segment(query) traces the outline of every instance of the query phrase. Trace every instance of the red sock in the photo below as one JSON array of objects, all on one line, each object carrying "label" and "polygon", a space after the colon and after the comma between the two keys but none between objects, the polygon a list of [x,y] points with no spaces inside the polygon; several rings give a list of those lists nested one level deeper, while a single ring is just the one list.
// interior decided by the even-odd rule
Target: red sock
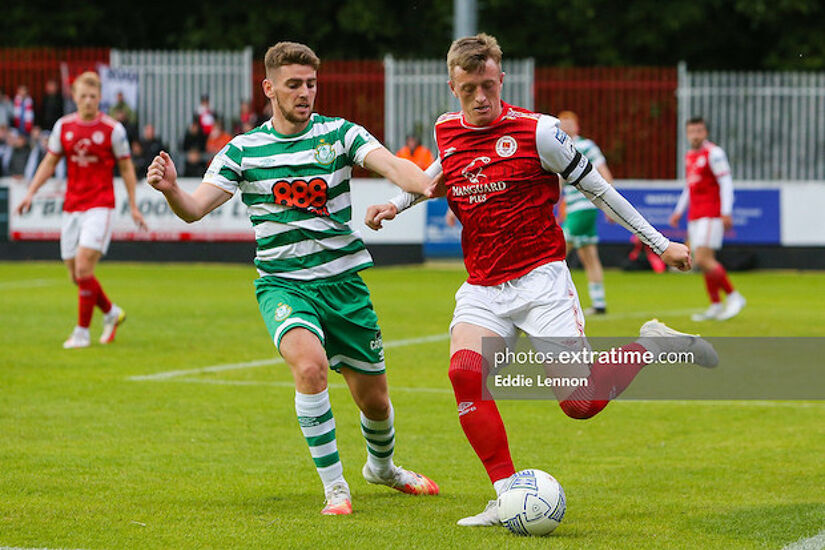
[{"label": "red sock", "polygon": [[95,280],[94,281],[97,288],[97,295],[96,304],[101,310],[104,314],[109,312],[113,306],[95,276],[90,277]]},{"label": "red sock", "polygon": [[719,288],[719,284],[718,280],[714,275],[714,271],[709,271],[704,273],[704,278],[706,286],[707,292],[709,296],[712,303],[715,304],[720,302]]},{"label": "red sock", "polygon": [[90,324],[97,297],[99,285],[93,275],[82,279],[77,279],[79,304],[78,309],[78,326],[88,328]]},{"label": "red sock", "polygon": [[[600,360],[591,366],[591,372],[586,386],[581,386],[566,399],[559,402],[564,413],[574,419],[586,419],[596,415],[608,405],[609,401],[619,396],[627,387],[644,366],[643,362],[632,362],[612,364]],[[642,354],[648,350],[636,342],[622,347],[617,351],[633,351]]]},{"label": "red sock", "polygon": [[724,267],[719,263],[716,268],[711,272],[716,282],[718,288],[720,287],[728,295],[734,292],[734,288],[730,282],[728,278],[727,273]]},{"label": "red sock", "polygon": [[451,357],[449,375],[457,402],[461,426],[472,447],[482,462],[492,482],[508,477],[515,473],[510,453],[504,425],[494,400],[482,400],[482,389],[485,379],[486,366],[483,357],[478,353],[468,350],[460,350]]}]

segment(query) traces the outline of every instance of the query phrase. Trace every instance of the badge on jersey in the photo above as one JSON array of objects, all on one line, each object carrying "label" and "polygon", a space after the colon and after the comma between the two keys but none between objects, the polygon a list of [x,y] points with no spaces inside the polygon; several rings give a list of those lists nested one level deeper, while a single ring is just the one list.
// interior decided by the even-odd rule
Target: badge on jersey
[{"label": "badge on jersey", "polygon": [[279,302],[278,307],[275,313],[275,320],[280,322],[286,319],[291,314],[292,310],[290,305]]},{"label": "badge on jersey", "polygon": [[506,135],[498,139],[495,146],[496,153],[501,157],[509,157],[515,154],[517,150],[517,142],[512,136]]},{"label": "badge on jersey", "polygon": [[315,149],[315,158],[318,163],[322,165],[327,166],[333,163],[336,157],[334,149],[332,145],[327,143],[322,139],[319,144]]}]

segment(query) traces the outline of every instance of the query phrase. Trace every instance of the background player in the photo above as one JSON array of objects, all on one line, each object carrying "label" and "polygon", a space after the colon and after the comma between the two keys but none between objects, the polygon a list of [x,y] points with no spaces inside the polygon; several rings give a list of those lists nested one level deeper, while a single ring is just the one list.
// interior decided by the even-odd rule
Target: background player
[{"label": "background player", "polygon": [[[724,232],[733,227],[732,214],[734,195],[730,167],[724,150],[708,140],[708,131],[706,123],[702,117],[695,117],[688,120],[685,131],[691,149],[685,154],[686,185],[670,218],[670,225],[676,228],[685,209],[689,204],[688,221],[688,236],[696,263],[702,271],[711,303],[706,311],[692,316],[693,321],[714,320],[727,320],[737,315],[746,304],[745,298],[735,290],[728,278],[725,268],[715,259],[715,251],[721,249]],[[724,307],[720,299],[720,289],[728,295]]]},{"label": "background player", "polygon": [[[603,277],[603,269],[599,256],[597,246],[598,241],[597,224],[598,208],[581,193],[576,187],[565,182],[562,191],[564,199],[560,206],[568,254],[575,249],[584,269],[588,283],[588,292],[592,306],[585,310],[585,314],[605,314],[607,306]],[[589,160],[591,164],[611,186],[613,178],[601,150],[592,140],[581,137],[578,117],[573,111],[563,111],[558,114],[559,126],[572,140],[577,150]]]},{"label": "background player", "polygon": [[[490,343],[511,348],[519,332],[526,333],[537,348],[545,344],[541,337],[556,337],[580,343],[584,336],[584,319],[566,262],[565,238],[552,213],[560,194],[557,173],[584,192],[589,199],[660,254],[665,263],[683,270],[691,268],[688,247],[670,241],[653,228],[616,190],[603,179],[560,128],[556,118],[513,107],[501,101],[502,53],[494,37],[481,34],[454,41],[447,56],[450,89],[461,102],[462,112],[441,115],[434,126],[439,158],[428,170],[430,176],[443,169],[448,202],[462,224],[462,246],[469,277],[456,294],[456,306],[450,327],[451,335],[449,376],[454,390],[461,427],[488,474],[496,493],[503,491],[515,469],[510,454],[505,428],[495,402],[481,397],[490,362]],[[600,362],[577,366],[579,374],[588,377],[589,384],[559,397],[561,408],[569,417],[581,419],[593,417],[628,386],[644,365],[640,363],[612,364]],[[698,363],[714,367],[718,358],[706,342],[673,330],[654,319],[641,326],[639,340],[622,349],[657,354],[664,350],[683,350],[692,345]],[[421,198],[406,193],[387,204],[368,207],[366,223],[374,229]],[[459,520],[459,525],[472,526],[499,525],[495,499],[490,501],[482,513]]]},{"label": "background player", "polygon": [[388,393],[381,333],[368,291],[358,272],[372,265],[372,259],[359,235],[352,230],[349,184],[352,167],[355,163],[376,172],[404,188],[426,193],[431,180],[411,162],[394,156],[363,128],[341,118],[330,118],[313,113],[320,60],[307,45],[283,41],[270,48],[265,55],[266,76],[262,87],[272,106],[273,117],[258,128],[236,137],[213,159],[199,187],[190,195],[177,186],[175,166],[165,152],[155,158],[148,172],[148,182],[163,193],[175,214],[189,223],[201,219],[240,190],[256,233],[257,251],[255,262],[260,276],[255,283],[260,310],[273,341],[293,373],[296,388],[295,403],[297,417],[325,491],[326,503],[322,515],[352,514],[351,496],[337,449],[334,420],[327,389],[327,372],[330,367],[342,374],[359,409],[362,432],[367,442],[367,461],[361,472],[368,482],[386,485],[409,494],[437,494],[439,489],[432,480],[394,465],[394,414]]},{"label": "background player", "polygon": [[73,97],[78,110],[59,119],[50,134],[47,152],[34,175],[26,195],[16,209],[18,215],[29,211],[36,192],[53,174],[61,156],[67,157],[67,185],[63,205],[60,247],[62,257],[74,283],[78,286],[78,323],[70,336],[63,344],[64,348],[81,348],[90,346],[89,328],[95,305],[104,313],[102,334],[99,341],[104,344],[113,341],[117,327],[126,319],[125,311],[110,301],[94,274],[95,266],[107,250],[111,239],[115,200],[113,184],[113,167],[117,164],[127,191],[132,219],[141,230],[146,230],[146,224],[135,202],[135,189],[137,181],[125,128],[118,122],[98,110],[101,97],[101,81],[95,72],[85,72],[77,77],[73,84]]}]

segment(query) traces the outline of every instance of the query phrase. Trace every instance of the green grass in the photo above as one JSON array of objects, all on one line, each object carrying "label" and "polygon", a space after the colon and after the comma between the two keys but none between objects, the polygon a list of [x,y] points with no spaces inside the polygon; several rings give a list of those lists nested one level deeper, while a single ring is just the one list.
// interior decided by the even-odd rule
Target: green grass
[{"label": "green grass", "polygon": [[[97,274],[111,296],[128,311],[129,318],[112,346],[68,351],[60,349],[75,320],[76,295],[59,263],[0,263],[0,546],[101,549],[252,548],[494,548],[777,548],[825,529],[824,402],[616,402],[590,421],[567,419],[554,402],[510,401],[500,403],[517,467],[545,468],[560,480],[568,494],[568,516],[550,539],[518,539],[502,529],[468,529],[455,526],[457,518],[480,511],[492,492],[486,474],[460,431],[447,377],[448,341],[387,349],[388,374],[397,415],[396,462],[431,475],[442,487],[440,497],[418,499],[366,484],[359,475],[365,452],[356,410],[338,375],[331,374],[331,397],[338,426],[338,444],[357,510],[352,517],[321,517],[321,487],[295,419],[289,373],[283,364],[182,376],[160,381],[130,381],[130,376],[276,357],[252,295],[254,271],[246,266],[123,264],[103,262]],[[634,335],[649,312],[678,328],[714,336],[825,336],[825,275],[819,273],[763,272],[732,275],[749,302],[742,315],[726,323],[692,324],[687,311],[701,309],[706,301],[699,276],[608,272],[606,281],[612,316],[588,322],[589,336]],[[446,333],[455,291],[465,276],[459,265],[373,270],[365,273],[387,342]],[[100,313],[93,320],[93,337],[100,331]],[[581,272],[573,274],[579,288],[585,288]]]}]

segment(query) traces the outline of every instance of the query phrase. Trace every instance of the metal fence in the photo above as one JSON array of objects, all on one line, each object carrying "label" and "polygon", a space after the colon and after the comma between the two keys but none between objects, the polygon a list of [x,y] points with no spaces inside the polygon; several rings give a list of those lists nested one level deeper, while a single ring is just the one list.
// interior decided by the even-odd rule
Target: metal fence
[{"label": "metal fence", "polygon": [[240,102],[251,99],[252,49],[248,48],[241,51],[143,51],[111,50],[110,63],[112,67],[136,71],[139,77],[139,86],[137,112],[141,122],[153,122],[159,136],[175,152],[180,152],[182,139],[199,103],[202,94],[208,94],[211,107],[223,121],[228,131],[240,113]]},{"label": "metal fence", "polygon": [[[452,95],[447,83],[448,77],[444,60],[397,60],[388,55],[384,60],[385,80],[385,113],[385,143],[393,152],[403,146],[406,135],[413,133],[421,136],[423,145],[435,151],[432,128],[437,117],[443,113],[460,109],[458,102]],[[503,68],[506,74],[502,92],[504,101],[529,109],[533,108],[534,63],[532,59],[503,61]]]},{"label": "metal fence", "polygon": [[734,179],[740,180],[825,180],[825,73],[799,72],[689,72],[683,63],[679,65],[679,87],[678,170],[675,177],[684,178],[684,152],[687,146],[684,130],[685,121],[692,116],[703,116],[708,123],[711,140],[727,151]]}]

